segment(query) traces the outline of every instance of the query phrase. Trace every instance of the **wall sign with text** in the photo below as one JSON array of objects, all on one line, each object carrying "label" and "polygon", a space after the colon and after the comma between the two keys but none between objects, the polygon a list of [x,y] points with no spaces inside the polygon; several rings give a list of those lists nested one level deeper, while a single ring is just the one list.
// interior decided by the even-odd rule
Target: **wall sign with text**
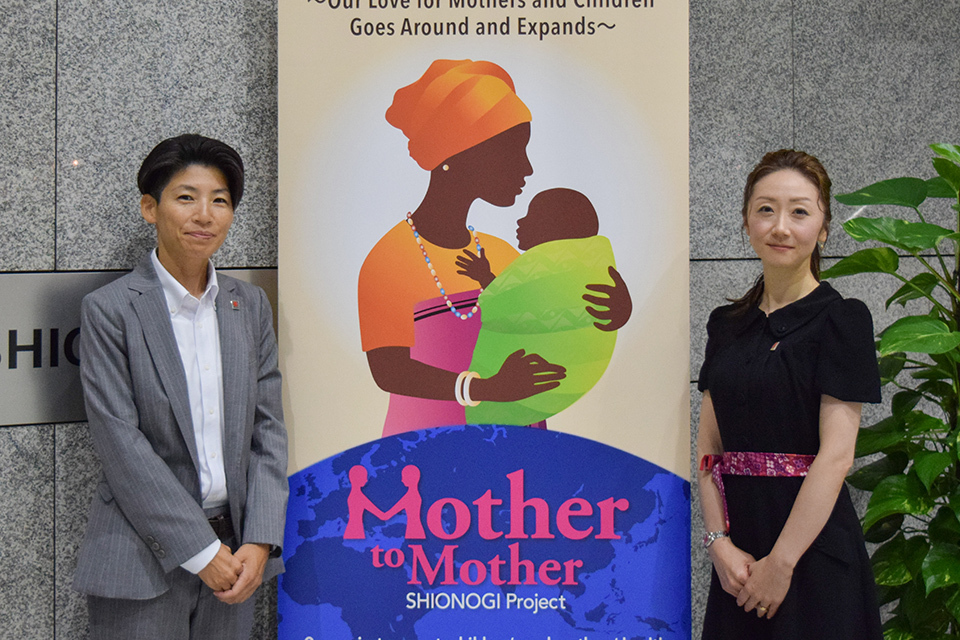
[{"label": "wall sign with text", "polygon": [[[80,304],[85,295],[121,276],[124,272],[107,272],[0,273],[0,363],[0,426],[78,422],[86,420],[79,370],[81,350]],[[230,275],[264,287],[276,310],[276,270],[238,270],[226,270]]]}]

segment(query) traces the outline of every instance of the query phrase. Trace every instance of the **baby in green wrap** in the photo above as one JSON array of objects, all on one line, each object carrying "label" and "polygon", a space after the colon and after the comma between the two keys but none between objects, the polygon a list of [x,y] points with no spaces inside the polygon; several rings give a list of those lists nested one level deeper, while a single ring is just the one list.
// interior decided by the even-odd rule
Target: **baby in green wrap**
[{"label": "baby in green wrap", "polygon": [[491,273],[485,258],[467,252],[456,261],[461,273],[477,281],[484,289],[479,299],[482,323],[470,368],[484,378],[495,374],[506,357],[518,349],[537,353],[546,360],[566,367],[566,377],[557,388],[514,402],[486,402],[466,408],[466,422],[473,424],[492,424],[532,425],[570,406],[597,383],[610,361],[616,340],[616,332],[599,330],[600,326],[586,308],[582,294],[588,285],[609,280],[609,267],[615,266],[612,248],[608,239],[597,235],[599,227],[596,211],[585,195],[570,189],[558,188],[541,192],[531,200],[526,216],[518,221],[518,247],[525,251],[497,276]]}]

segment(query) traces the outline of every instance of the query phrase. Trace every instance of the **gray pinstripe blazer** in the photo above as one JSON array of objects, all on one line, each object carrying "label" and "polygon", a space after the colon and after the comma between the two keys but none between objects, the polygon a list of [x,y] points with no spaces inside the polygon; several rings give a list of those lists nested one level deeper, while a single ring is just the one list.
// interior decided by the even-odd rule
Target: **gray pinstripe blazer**
[{"label": "gray pinstripe blazer", "polygon": [[[90,432],[104,471],[93,499],[85,538],[80,548],[73,588],[90,595],[141,600],[158,596],[169,589],[167,574],[217,539],[201,508],[197,455],[185,376],[162,289],[148,255],[132,272],[84,297],[81,314],[81,373]],[[282,547],[287,495],[287,439],[282,417],[281,386],[271,308],[262,289],[218,273],[219,292],[217,302],[224,389],[224,425],[223,452],[231,515],[241,543],[264,543]],[[264,572],[264,581],[283,571],[281,558],[271,557]]]}]

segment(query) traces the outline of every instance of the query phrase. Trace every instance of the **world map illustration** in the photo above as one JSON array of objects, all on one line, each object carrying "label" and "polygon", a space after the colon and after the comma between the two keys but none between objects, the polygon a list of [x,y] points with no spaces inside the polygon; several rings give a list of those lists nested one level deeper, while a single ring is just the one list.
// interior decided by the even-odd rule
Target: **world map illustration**
[{"label": "world map illustration", "polygon": [[[606,445],[569,434],[521,427],[467,425],[410,432],[368,443],[319,462],[289,477],[291,490],[284,553],[287,572],[280,577],[278,612],[280,640],[527,640],[620,639],[685,640],[690,638],[690,485],[686,480],[642,459]],[[411,494],[402,470],[412,465],[419,470],[416,506],[422,505],[423,537],[409,536],[407,512],[398,509]],[[362,515],[363,531],[358,538],[345,537],[352,505],[359,496],[383,512],[398,507],[385,521],[373,512]],[[351,471],[359,465],[365,470],[366,483],[352,489]]]}]

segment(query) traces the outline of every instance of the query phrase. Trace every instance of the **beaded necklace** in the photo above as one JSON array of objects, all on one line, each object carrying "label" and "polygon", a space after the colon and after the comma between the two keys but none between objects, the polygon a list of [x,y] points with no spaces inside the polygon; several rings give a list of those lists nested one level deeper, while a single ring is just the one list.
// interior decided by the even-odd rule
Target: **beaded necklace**
[{"label": "beaded necklace", "polygon": [[[412,213],[408,212],[406,216],[406,221],[412,230],[414,237],[418,244],[427,266],[446,304],[452,313],[462,320],[466,320],[479,311],[479,302],[473,306],[471,310],[465,314],[456,309],[453,302],[449,298],[445,290],[429,257],[414,223],[412,219]],[[482,249],[473,225],[466,228],[471,232],[476,248],[478,256]],[[483,288],[480,289],[482,294]]]}]

